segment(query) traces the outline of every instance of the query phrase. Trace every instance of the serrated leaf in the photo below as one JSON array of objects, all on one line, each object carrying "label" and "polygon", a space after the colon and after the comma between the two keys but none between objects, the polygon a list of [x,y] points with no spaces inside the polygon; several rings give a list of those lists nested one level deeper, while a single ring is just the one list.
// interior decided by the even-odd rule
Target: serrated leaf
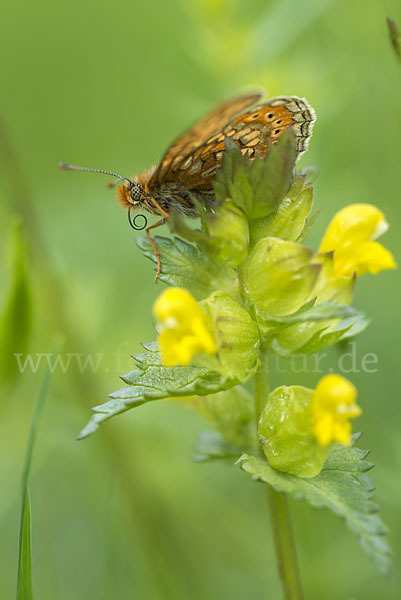
[{"label": "serrated leaf", "polygon": [[[217,264],[209,259],[206,253],[202,252],[195,246],[177,237],[172,239],[156,236],[154,240],[159,251],[161,259],[162,267],[159,279],[170,285],[187,288],[197,300],[205,298],[216,289],[231,291],[235,284],[235,270],[228,266]],[[146,237],[140,237],[136,241],[145,256],[157,265],[157,259]]]},{"label": "serrated leaf", "polygon": [[294,133],[290,130],[282,136],[277,144],[273,144],[264,158],[257,158],[251,161],[247,155],[242,156],[238,146],[231,140],[227,139],[222,167],[217,173],[214,187],[217,199],[220,203],[228,198],[251,219],[259,219],[265,217],[274,211],[290,187],[296,158],[295,141]]},{"label": "serrated leaf", "polygon": [[296,152],[295,137],[292,131],[288,130],[282,137],[277,144],[273,145],[263,163],[264,168],[261,170],[260,177],[255,178],[254,174],[258,166],[255,160],[251,167],[251,182],[254,186],[255,192],[254,204],[253,209],[249,216],[253,219],[262,218],[277,207],[280,201],[288,191],[291,185],[296,158]]},{"label": "serrated leaf", "polygon": [[363,331],[368,326],[370,321],[360,313],[356,319],[353,317],[344,318],[335,330],[330,330],[329,326],[326,326],[314,333],[307,343],[293,351],[289,351],[281,346],[277,339],[272,340],[271,349],[277,354],[284,357],[295,355],[313,354],[325,348],[333,345],[341,341],[355,336]]},{"label": "serrated leaf", "polygon": [[241,449],[229,443],[217,432],[205,431],[206,432],[201,432],[193,450],[192,459],[196,462],[204,462],[224,459],[228,459],[232,460],[240,457],[242,453]]},{"label": "serrated leaf", "polygon": [[[328,457],[321,472],[313,478],[305,479],[286,474],[272,468],[265,460],[244,454],[238,462],[242,470],[250,474],[253,479],[269,484],[277,491],[292,494],[295,498],[305,500],[315,508],[327,508],[337,515],[345,519],[347,525],[357,536],[362,547],[376,565],[381,572],[387,574],[390,569],[390,549],[384,536],[387,532],[387,528],[376,513],[377,507],[373,500],[373,485],[365,473],[374,465],[365,459],[368,452],[352,447],[344,447],[337,444]],[[354,444],[360,435],[354,435],[353,442]]]},{"label": "serrated leaf", "polygon": [[166,367],[162,364],[160,352],[151,347],[151,351],[134,357],[138,368],[120,377],[128,385],[109,395],[111,400],[92,409],[95,413],[77,438],[82,439],[94,433],[103,422],[132,408],[137,407],[149,401],[179,397],[198,395],[202,396],[228,389],[240,383],[236,380],[227,378],[214,371],[210,371],[204,367],[193,366],[181,367]]},{"label": "serrated leaf", "polygon": [[258,314],[264,321],[266,325],[270,326],[283,325],[287,326],[297,323],[310,321],[314,322],[323,320],[362,316],[358,311],[350,306],[330,301],[326,301],[319,304],[303,310],[299,310],[293,314],[281,316],[272,315],[266,312],[259,312]]},{"label": "serrated leaf", "polygon": [[341,321],[337,329],[325,333],[326,328],[315,333],[309,341],[303,346],[297,350],[297,353],[304,354],[308,354],[317,352],[324,348],[335,344],[344,339],[347,339],[363,331],[367,326],[369,322],[364,316],[360,315],[355,319],[345,319]]}]

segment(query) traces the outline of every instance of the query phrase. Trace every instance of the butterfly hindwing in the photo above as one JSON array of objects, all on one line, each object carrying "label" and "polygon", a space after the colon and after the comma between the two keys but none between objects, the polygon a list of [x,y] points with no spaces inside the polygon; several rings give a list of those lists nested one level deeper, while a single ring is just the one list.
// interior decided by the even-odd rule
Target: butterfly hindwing
[{"label": "butterfly hindwing", "polygon": [[[248,154],[250,158],[267,155],[270,144],[275,144],[289,127],[293,128],[296,138],[298,156],[305,150],[310,137],[314,119],[314,111],[305,100],[294,97],[282,97],[271,99],[247,111],[249,103],[239,115],[235,109],[234,116],[227,122],[217,127],[216,117],[220,113],[218,109],[203,119],[191,130],[179,139],[180,143],[179,153],[174,155],[173,159],[164,167],[164,181],[174,181],[192,190],[212,190],[212,183],[217,170],[221,167],[225,146],[224,140],[227,136],[237,143],[243,154]],[[202,123],[207,123],[204,132],[214,130],[201,144],[198,138],[193,132],[198,130]],[[163,161],[168,158],[168,150]],[[177,141],[170,148],[176,147]],[[213,120],[214,126],[210,127]],[[188,143],[184,142],[187,137]]]}]

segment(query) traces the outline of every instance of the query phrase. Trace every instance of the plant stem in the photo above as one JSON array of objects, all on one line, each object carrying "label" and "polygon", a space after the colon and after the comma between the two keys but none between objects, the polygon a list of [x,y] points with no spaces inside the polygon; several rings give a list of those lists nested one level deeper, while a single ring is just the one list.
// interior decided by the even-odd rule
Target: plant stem
[{"label": "plant stem", "polygon": [[[285,494],[275,491],[273,487],[268,486],[268,497],[273,533],[278,569],[282,585],[283,593],[285,600],[302,600],[303,597],[297,563],[295,547],[290,520],[287,499]],[[261,363],[254,379],[254,393],[256,418],[258,422],[269,395],[269,373],[268,356],[267,352],[262,349],[261,356]]]},{"label": "plant stem", "polygon": [[254,379],[254,388],[255,410],[256,422],[258,422],[267,400],[269,393],[270,382],[268,358],[268,353],[262,348],[260,356],[260,364]]},{"label": "plant stem", "polygon": [[303,597],[297,562],[295,546],[291,526],[287,499],[285,494],[275,491],[272,486],[268,486],[268,496],[277,562],[285,600],[302,600]]}]

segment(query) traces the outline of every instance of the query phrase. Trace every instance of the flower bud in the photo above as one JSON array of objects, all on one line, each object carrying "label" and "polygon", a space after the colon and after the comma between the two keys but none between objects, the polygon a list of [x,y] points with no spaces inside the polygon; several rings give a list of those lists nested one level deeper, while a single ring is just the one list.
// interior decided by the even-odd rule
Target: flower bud
[{"label": "flower bud", "polygon": [[202,356],[202,364],[221,373],[227,377],[245,380],[249,377],[257,366],[259,346],[259,335],[257,326],[249,314],[238,302],[234,297],[224,291],[217,291],[200,303],[212,324],[212,328],[217,345],[217,356],[212,358]]},{"label": "flower bud", "polygon": [[248,221],[243,212],[230,201],[226,201],[216,208],[215,214],[209,214],[207,222],[207,226],[210,238],[208,245],[209,254],[213,260],[219,263],[226,263],[234,266],[240,264],[245,260],[247,252],[249,234],[248,227]]},{"label": "flower bud", "polygon": [[255,304],[259,308],[277,315],[284,315],[294,312],[306,303],[310,296],[322,266],[313,262],[314,255],[311,250],[299,244],[271,237],[260,240],[253,249],[248,258],[245,265],[243,284],[251,303]]}]

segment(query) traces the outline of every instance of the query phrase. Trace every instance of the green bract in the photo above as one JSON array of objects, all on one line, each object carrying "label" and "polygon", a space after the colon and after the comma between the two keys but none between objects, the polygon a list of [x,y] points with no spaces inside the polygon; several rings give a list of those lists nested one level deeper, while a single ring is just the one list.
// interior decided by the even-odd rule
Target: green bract
[{"label": "green bract", "polygon": [[[312,291],[311,296],[315,298],[315,302],[319,304],[330,302],[333,306],[347,305],[351,302],[353,294],[355,281],[355,277],[342,277],[336,278],[332,277],[333,269],[332,253],[315,256],[314,260],[321,265],[321,270]],[[347,314],[342,314],[337,319],[333,318],[323,319],[317,322],[310,321],[305,323],[293,325],[278,333],[274,343],[276,349],[281,348],[281,353],[290,352],[296,353],[305,351],[306,344],[311,340],[313,336],[320,333],[326,335],[335,331],[341,322],[341,318]]]},{"label": "green bract", "polygon": [[220,392],[214,395],[202,397],[196,402],[196,406],[199,411],[220,433],[225,440],[233,446],[243,451],[245,449],[254,449],[255,443],[256,426],[255,419],[255,409],[252,396],[246,390],[243,386],[239,385],[226,391]]},{"label": "green bract", "polygon": [[312,208],[313,198],[313,187],[309,184],[305,184],[305,176],[295,177],[291,187],[286,195],[278,206],[276,211],[264,218],[251,221],[251,239],[253,244],[265,237],[275,237],[291,241],[297,241],[304,231],[306,226],[306,222]]},{"label": "green bract", "polygon": [[258,242],[247,259],[244,270],[244,288],[249,301],[258,309],[262,309],[278,315],[290,314],[303,306],[310,296],[321,269],[320,265],[313,262],[314,255],[312,251],[297,243],[282,240],[278,238],[269,237],[263,239]]},{"label": "green bract", "polygon": [[210,237],[209,251],[211,259],[219,263],[225,263],[231,265],[238,265],[242,263],[247,255],[249,232],[248,221],[243,212],[230,201],[226,201],[216,208],[216,212],[208,216],[207,226]]},{"label": "green bract", "polygon": [[257,326],[249,314],[234,297],[225,292],[216,292],[204,300],[201,304],[206,313],[210,316],[213,323],[213,328],[218,348],[218,352],[215,358],[205,357],[202,363],[210,366],[227,377],[236,378],[242,381],[247,380],[255,371],[258,364],[259,346],[259,335]]},{"label": "green bract", "polygon": [[312,418],[310,405],[313,394],[313,390],[300,386],[282,386],[277,388],[269,395],[268,400],[259,421],[258,436],[264,452],[271,466],[281,471],[302,477],[313,477],[320,472],[329,451],[327,447],[320,447],[312,433]]}]

